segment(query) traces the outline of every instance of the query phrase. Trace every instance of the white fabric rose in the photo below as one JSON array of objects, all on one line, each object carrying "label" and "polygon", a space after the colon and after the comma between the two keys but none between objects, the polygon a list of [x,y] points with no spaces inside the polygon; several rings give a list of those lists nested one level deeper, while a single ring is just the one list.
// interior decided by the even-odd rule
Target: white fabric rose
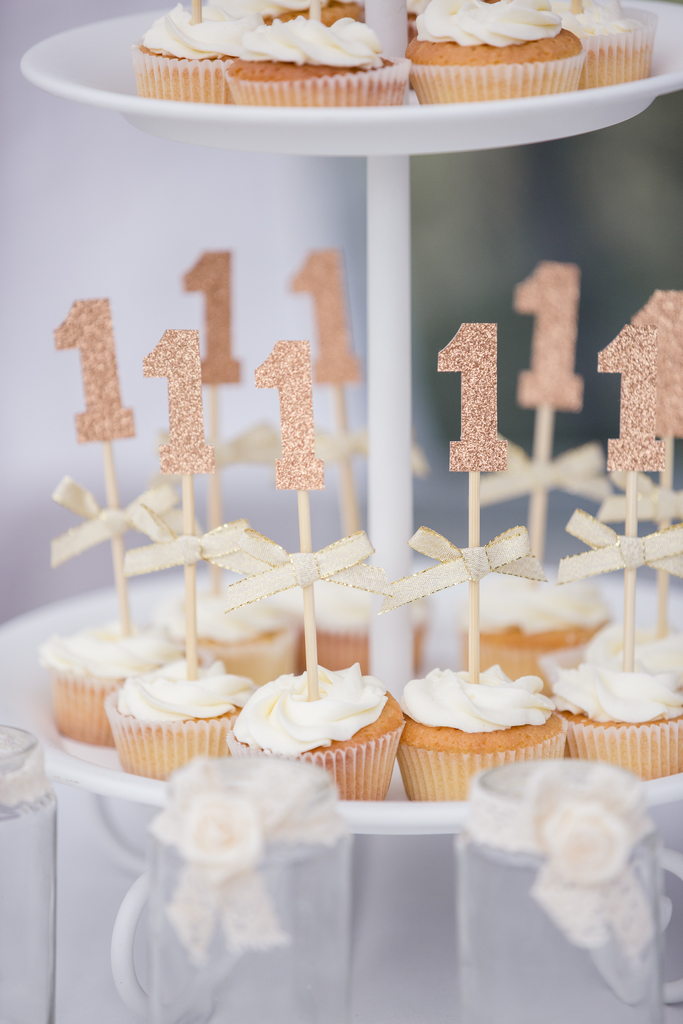
[{"label": "white fabric rose", "polygon": [[263,854],[264,838],[259,816],[252,803],[245,798],[221,792],[205,792],[197,794],[185,811],[182,831],[178,845],[181,853],[189,863],[205,866],[215,881],[225,880],[255,867]]},{"label": "white fabric rose", "polygon": [[541,822],[539,830],[540,844],[558,875],[570,884],[584,886],[598,886],[615,878],[625,868],[631,849],[631,839],[628,828],[622,819],[605,808],[604,804],[595,800],[569,799],[560,804],[552,813]]}]

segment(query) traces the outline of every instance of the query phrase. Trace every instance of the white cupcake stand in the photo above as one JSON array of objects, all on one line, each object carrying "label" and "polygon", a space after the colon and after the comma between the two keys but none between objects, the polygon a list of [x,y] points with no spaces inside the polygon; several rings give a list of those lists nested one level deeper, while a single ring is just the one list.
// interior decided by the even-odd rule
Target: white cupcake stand
[{"label": "white cupcake stand", "polygon": [[[288,109],[206,105],[144,99],[135,95],[129,47],[161,12],[149,12],[94,24],[60,34],[34,46],[22,59],[22,72],[29,81],[55,96],[121,113],[134,127],[161,138],[202,146],[256,152],[324,156],[366,156],[367,165],[368,354],[367,359],[369,448],[368,467],[368,531],[377,551],[377,561],[394,580],[411,572],[411,552],[406,542],[412,532],[409,157],[413,154],[473,151],[539,142],[590,132],[629,119],[646,109],[657,96],[683,89],[683,6],[658,0],[639,0],[639,6],[659,15],[651,77],[643,81],[555,96],[466,104],[348,109]],[[113,751],[72,743],[57,736],[51,719],[45,678],[35,666],[36,647],[51,632],[73,630],[115,614],[114,593],[103,592],[38,610],[0,629],[0,708],[10,720],[36,731],[46,746],[48,771],[53,779],[101,794],[160,807],[165,800],[165,784],[124,774]],[[465,803],[408,803],[398,784],[395,798],[381,803],[344,803],[342,811],[354,833],[407,834],[457,833],[465,817]],[[408,608],[373,619],[371,641],[372,672],[400,690],[409,677],[413,649]],[[399,52],[403,0],[367,0],[367,18],[383,40],[388,54]],[[653,805],[683,800],[683,774],[647,783],[648,797]],[[143,582],[133,588],[133,601],[150,600],[159,583]]]}]

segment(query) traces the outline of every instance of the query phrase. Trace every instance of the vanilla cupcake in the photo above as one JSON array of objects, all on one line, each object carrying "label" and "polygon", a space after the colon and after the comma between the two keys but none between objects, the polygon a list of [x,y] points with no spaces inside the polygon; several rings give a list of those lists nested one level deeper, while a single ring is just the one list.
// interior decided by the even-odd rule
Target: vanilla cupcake
[{"label": "vanilla cupcake", "polygon": [[[514,679],[527,675],[537,675],[543,678],[545,695],[551,694],[550,681],[539,660],[549,653],[580,646],[588,642],[609,619],[609,610],[596,586],[581,582],[568,584],[562,587],[542,585],[526,579],[491,573],[481,584],[480,628],[481,664],[499,664],[505,674]],[[467,610],[463,604],[460,611],[463,653],[467,653]]]},{"label": "vanilla cupcake", "polygon": [[[229,16],[235,19],[255,13],[261,15],[265,24],[271,24],[276,17],[283,22],[293,19],[300,15],[307,18],[310,16],[310,0],[219,0],[218,4]],[[344,17],[361,20],[362,14],[359,4],[351,0],[347,2],[343,0],[323,0],[321,7],[321,22],[328,27]]]},{"label": "vanilla cupcake", "polygon": [[401,705],[406,717],[406,725],[399,745],[398,760],[406,792],[410,800],[463,800],[467,798],[470,781],[478,772],[512,762],[564,757],[567,724],[555,713],[552,701],[542,695],[542,680],[536,676],[526,676],[513,681],[496,665],[482,673],[478,684],[470,684],[468,672],[435,669],[424,678],[409,682],[404,689]]},{"label": "vanilla cupcake", "polygon": [[149,98],[223,104],[231,102],[225,70],[239,50],[243,33],[262,24],[263,20],[259,14],[251,13],[239,18],[232,18],[219,6],[203,6],[202,23],[191,25],[191,14],[179,3],[172,11],[159,18],[145,34],[141,42],[132,46],[132,55],[138,95]]},{"label": "vanilla cupcake", "polygon": [[571,757],[608,762],[633,771],[644,779],[655,779],[683,771],[683,694],[679,689],[679,676],[677,672],[650,673],[617,671],[582,662],[577,669],[558,670],[553,686],[553,702],[568,723],[567,746]]},{"label": "vanilla cupcake", "polygon": [[579,38],[585,51],[585,60],[578,87],[584,89],[638,80],[649,76],[657,20],[657,16],[649,12],[633,9],[622,10],[619,0],[609,0],[584,3],[582,13],[572,13],[570,0],[551,0],[553,11],[561,15],[563,28],[571,32]]},{"label": "vanilla cupcake", "polygon": [[371,28],[350,18],[342,18],[329,27],[317,21],[300,16],[284,23],[277,19],[272,23],[244,33],[239,58],[229,67],[227,75],[234,103],[269,106],[369,106],[402,104],[408,79],[409,62],[403,59],[393,62],[381,58],[381,43]]},{"label": "vanilla cupcake", "polygon": [[389,787],[398,744],[403,728],[403,716],[397,702],[374,677],[362,675],[358,664],[339,672],[319,668],[319,701],[307,701],[307,675],[284,676],[258,689],[245,705],[234,725],[233,734],[228,740],[233,756],[274,755],[306,761],[324,768],[334,777],[341,800],[383,800]]},{"label": "vanilla cupcake", "polygon": [[[211,664],[217,660],[222,662],[227,673],[248,677],[258,686],[295,670],[296,663],[297,633],[290,620],[274,606],[264,601],[226,613],[224,596],[201,592],[197,597],[197,622],[198,652],[203,664]],[[156,612],[154,620],[157,626],[165,631],[173,643],[185,645],[185,605],[183,597],[174,597],[165,602]]]},{"label": "vanilla cupcake", "polygon": [[229,756],[227,735],[241,708],[247,703],[255,688],[250,679],[226,673],[221,661],[206,668],[200,668],[197,681],[187,681],[187,662],[181,659],[151,673],[129,678],[118,692],[110,694],[104,704],[123,771],[156,779],[166,779],[172,771],[199,755],[212,757]]},{"label": "vanilla cupcake", "polygon": [[417,38],[408,44],[406,55],[411,61],[411,83],[421,103],[444,103],[516,98],[577,90],[584,56],[580,39],[562,27],[561,16],[552,12],[549,0],[501,0],[493,4],[480,0],[431,0],[424,12],[417,17]]},{"label": "vanilla cupcake", "polygon": [[112,692],[120,688],[127,677],[151,671],[182,656],[184,652],[159,631],[151,629],[137,632],[127,637],[122,637],[117,623],[100,628],[87,629],[66,637],[54,635],[39,648],[39,663],[49,673],[57,728],[62,735],[78,741],[98,745],[113,746],[113,738],[104,707],[105,698]]},{"label": "vanilla cupcake", "polygon": [[[675,672],[679,687],[683,684],[683,634],[671,633],[661,638],[656,637],[654,630],[637,629],[635,639],[635,671],[653,675]],[[623,666],[623,628],[621,624],[612,624],[600,630],[589,643],[585,649],[582,660],[589,664],[619,671]]]}]

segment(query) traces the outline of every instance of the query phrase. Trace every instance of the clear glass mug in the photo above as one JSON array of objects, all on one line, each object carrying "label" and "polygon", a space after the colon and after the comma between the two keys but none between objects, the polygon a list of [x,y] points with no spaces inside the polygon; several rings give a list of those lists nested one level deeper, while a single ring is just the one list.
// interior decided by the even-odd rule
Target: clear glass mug
[{"label": "clear glass mug", "polygon": [[[489,841],[483,842],[464,831],[456,840],[458,870],[457,905],[460,977],[461,1024],[549,1024],[603,1024],[616,1019],[621,1024],[663,1024],[663,993],[667,1003],[683,1000],[683,980],[661,986],[661,931],[668,922],[661,896],[661,867],[683,878],[683,855],[660,847],[653,827],[633,844],[627,866],[642,898],[637,896],[638,912],[652,923],[643,927],[637,955],[627,955],[612,931],[608,942],[588,948],[576,945],[532,894],[547,858],[536,852],[506,849],[504,840],[499,844],[493,829]],[[482,774],[476,782],[482,791],[515,804],[534,763],[509,765]],[[590,762],[566,761],[570,771],[590,770]],[[571,917],[571,891],[564,907]]]},{"label": "clear glass mug", "polygon": [[0,1021],[4,1024],[51,1024],[54,1020],[55,908],[56,802],[43,770],[42,753],[35,738],[23,730],[0,725]]}]

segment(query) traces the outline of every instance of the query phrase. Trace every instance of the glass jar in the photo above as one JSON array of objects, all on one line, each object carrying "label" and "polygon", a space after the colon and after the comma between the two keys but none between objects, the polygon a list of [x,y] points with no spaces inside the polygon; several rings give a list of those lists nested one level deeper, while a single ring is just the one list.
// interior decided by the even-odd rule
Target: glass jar
[{"label": "glass jar", "polygon": [[42,754],[35,737],[20,729],[0,725],[0,1021],[4,1024],[52,1024],[54,1017],[56,807],[54,795],[44,773]]}]

